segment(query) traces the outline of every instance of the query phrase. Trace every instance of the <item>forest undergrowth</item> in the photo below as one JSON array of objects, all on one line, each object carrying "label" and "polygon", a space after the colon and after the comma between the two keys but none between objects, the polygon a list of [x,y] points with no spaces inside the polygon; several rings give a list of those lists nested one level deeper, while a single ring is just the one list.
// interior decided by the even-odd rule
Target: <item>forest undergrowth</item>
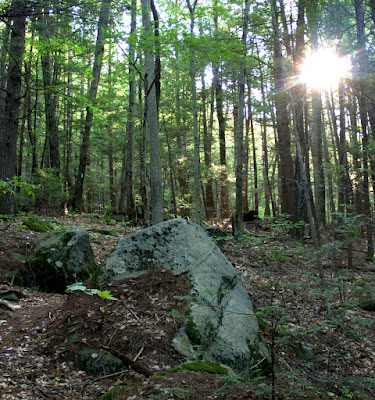
[{"label": "forest undergrowth", "polygon": [[[148,379],[130,370],[112,377],[98,379],[79,370],[73,358],[60,359],[53,351],[47,351],[48,343],[53,343],[63,352],[64,342],[58,343],[58,329],[70,313],[82,314],[87,320],[86,304],[71,297],[68,309],[64,306],[68,295],[47,294],[28,288],[13,287],[25,294],[13,312],[0,307],[0,335],[3,346],[0,356],[0,366],[4,372],[0,378],[0,398],[9,399],[97,399],[111,388],[126,385],[124,392],[110,398],[123,399],[369,399],[375,398],[375,383],[373,375],[375,364],[375,318],[373,306],[375,295],[375,264],[367,261],[364,239],[359,235],[353,238],[353,259],[349,267],[347,252],[339,247],[330,228],[322,232],[323,247],[320,255],[327,284],[323,290],[312,242],[306,229],[304,241],[293,240],[289,234],[290,227],[281,222],[256,221],[246,224],[244,238],[237,242],[230,236],[217,240],[217,244],[242,277],[254,305],[264,340],[274,357],[274,374],[263,376],[255,369],[236,376],[219,376],[207,373],[181,372],[166,375],[158,380]],[[105,329],[116,331],[117,317],[133,326],[142,327],[145,343],[154,343],[152,348],[146,345],[138,360],[156,373],[178,364],[181,360],[170,352],[167,332],[166,302],[156,289],[163,286],[155,283],[159,278],[155,275],[146,282],[141,280],[126,284],[132,299],[137,300],[131,313],[123,310],[109,311]],[[12,272],[20,266],[20,257],[28,258],[35,249],[35,239],[42,234],[31,231],[22,224],[26,217],[18,217],[14,220],[0,223],[0,265],[2,289],[10,287]],[[81,226],[89,231],[96,260],[99,264],[121,237],[140,229],[96,215],[55,217],[43,217],[54,226]],[[94,330],[83,329],[86,341],[94,340]],[[165,290],[170,293],[175,282],[164,277]],[[230,231],[229,222],[211,221],[226,231]],[[165,322],[164,328],[156,331],[152,318]],[[140,351],[134,342],[134,354]],[[153,331],[143,327],[153,326]]]}]

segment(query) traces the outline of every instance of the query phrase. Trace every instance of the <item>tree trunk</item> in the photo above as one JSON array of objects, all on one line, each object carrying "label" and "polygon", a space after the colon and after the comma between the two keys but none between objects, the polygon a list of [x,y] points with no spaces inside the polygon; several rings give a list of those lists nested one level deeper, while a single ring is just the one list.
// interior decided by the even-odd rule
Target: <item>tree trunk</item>
[{"label": "tree trunk", "polygon": [[204,160],[207,171],[207,181],[205,185],[205,209],[206,219],[210,219],[215,217],[215,207],[213,187],[213,180],[211,171],[212,165],[212,145],[213,137],[212,139],[213,123],[214,101],[214,94],[212,97],[210,104],[210,114],[209,123],[208,125],[206,110],[207,99],[205,83],[204,82],[204,75],[203,73],[202,78],[203,85],[201,95],[202,95],[203,111],[202,110],[203,118],[203,138],[204,156]]},{"label": "tree trunk", "polygon": [[137,0],[132,0],[131,9],[131,29],[129,41],[129,73],[130,77],[129,82],[129,94],[128,113],[126,131],[127,143],[123,153],[121,183],[121,190],[119,202],[119,212],[124,214],[129,218],[135,222],[137,218],[136,212],[135,197],[134,170],[134,151],[135,129],[136,82],[135,73],[135,51],[136,29],[137,7]]},{"label": "tree trunk", "polygon": [[54,87],[50,44],[51,34],[51,20],[52,16],[48,14],[49,6],[47,5],[39,21],[40,26],[39,31],[40,36],[45,42],[45,48],[42,54],[41,59],[45,105],[46,130],[46,134],[48,149],[46,166],[55,170],[55,172],[58,176],[60,170],[59,137],[56,110],[56,103],[53,88]]},{"label": "tree trunk", "polygon": [[[152,46],[150,45],[144,52],[145,60],[145,74],[144,78],[145,90],[145,106],[147,110],[147,123],[150,141],[150,178],[151,192],[152,222],[153,225],[163,221],[162,177],[160,156],[159,133],[159,128],[157,98],[157,89],[156,84],[158,77],[155,73],[155,65],[152,53]],[[150,0],[142,0],[142,21],[146,37],[151,37],[151,30],[150,15],[151,7]]]},{"label": "tree trunk", "polygon": [[[252,151],[253,161],[253,165],[254,187],[254,202],[253,209],[256,213],[257,216],[259,213],[259,203],[258,182],[258,177],[257,156],[256,152],[255,133],[254,128],[253,117],[250,103],[248,104],[249,110],[250,129],[251,135]],[[250,87],[248,84],[249,90],[250,91]],[[249,99],[250,97],[250,93],[249,94]]]},{"label": "tree trunk", "polygon": [[[11,7],[11,12],[13,24],[9,52],[9,61],[6,85],[6,94],[4,107],[1,111],[0,120],[0,180],[5,181],[14,177],[16,173],[16,166],[17,158],[16,156],[17,144],[19,113],[21,97],[22,75],[22,62],[25,45],[26,13],[25,2],[18,0],[14,0]],[[13,214],[17,211],[17,207],[15,199],[12,193],[9,192],[4,194],[0,194],[0,214]]]},{"label": "tree trunk", "polygon": [[[223,91],[222,87],[220,67],[218,63],[215,63],[213,67],[213,80],[212,84],[215,88],[216,104],[216,111],[219,127],[219,146],[220,168],[219,185],[220,205],[219,212],[222,219],[230,217],[230,213],[229,190],[227,172],[226,147],[226,137],[225,139],[226,122],[224,114],[223,97]],[[215,0],[213,5],[214,11],[214,21],[215,35],[218,36],[218,7],[217,0]]]},{"label": "tree trunk", "polygon": [[[264,87],[264,77],[263,68],[261,65],[259,69],[261,88],[261,94],[263,111],[262,114],[262,123],[261,127],[262,145],[263,177],[264,204],[264,216],[266,217],[270,216],[270,195],[269,170],[268,150],[267,145],[267,127],[266,108],[267,110],[266,101],[266,97]],[[258,46],[257,48],[258,57],[260,56]]]},{"label": "tree trunk", "polygon": [[[140,171],[141,177],[141,193],[143,212],[142,212],[144,220],[146,226],[149,226],[151,222],[150,217],[149,187],[148,171],[147,164],[147,103],[146,100],[143,109],[142,137],[140,153],[141,165]],[[140,83],[139,86],[138,95],[139,101],[139,105],[142,106],[142,88]],[[137,211],[137,219],[139,215]]]},{"label": "tree trunk", "polygon": [[364,213],[367,218],[366,234],[367,244],[367,259],[372,260],[374,256],[373,231],[371,220],[371,208],[369,188],[369,172],[368,174],[370,151],[369,153],[368,114],[366,83],[363,79],[368,72],[368,59],[366,47],[365,30],[364,0],[354,0],[357,34],[357,40],[358,48],[364,53],[364,57],[358,53],[356,57],[360,57],[358,61],[359,69],[357,79],[358,83],[360,120],[361,121],[362,139],[363,176]]},{"label": "tree trunk", "polygon": [[[201,196],[200,169],[200,156],[199,147],[200,141],[198,129],[198,108],[197,104],[196,81],[196,75],[194,55],[194,49],[190,59],[189,76],[190,74],[192,96],[193,116],[193,127],[194,149],[193,174],[194,178],[193,200],[194,206],[194,215],[195,223],[200,224],[201,222]],[[193,36],[194,34],[194,27],[195,23],[194,16],[197,3],[197,0],[194,0],[194,4],[192,6],[189,0],[186,0],[188,7],[190,15],[191,21],[190,31]]]},{"label": "tree trunk", "polygon": [[74,209],[81,211],[83,210],[83,188],[86,170],[88,164],[90,143],[90,136],[94,113],[94,108],[96,101],[104,52],[105,31],[108,26],[111,3],[111,0],[103,0],[101,6],[98,24],[98,32],[97,36],[94,60],[92,75],[93,75],[89,91],[89,102],[92,103],[86,107],[86,117],[82,135],[82,140],[80,148],[80,158],[78,172],[75,187],[74,195],[72,203]]},{"label": "tree trunk", "polygon": [[273,29],[274,70],[275,88],[276,95],[275,100],[275,104],[277,112],[276,117],[276,122],[278,138],[279,175],[280,189],[281,213],[291,215],[292,221],[296,221],[297,217],[296,200],[296,188],[291,151],[291,138],[289,126],[288,97],[285,85],[286,79],[286,74],[284,70],[284,62],[281,50],[276,4],[276,0],[271,0],[272,23]]},{"label": "tree trunk", "polygon": [[245,97],[245,84],[247,48],[246,43],[248,32],[248,23],[249,25],[248,17],[250,4],[249,0],[244,0],[244,14],[242,31],[242,58],[240,66],[238,113],[238,120],[236,125],[235,123],[235,175],[236,181],[235,185],[236,189],[236,194],[235,209],[233,230],[235,238],[242,238],[243,234],[243,216],[244,212],[243,191],[243,137],[244,119]]}]

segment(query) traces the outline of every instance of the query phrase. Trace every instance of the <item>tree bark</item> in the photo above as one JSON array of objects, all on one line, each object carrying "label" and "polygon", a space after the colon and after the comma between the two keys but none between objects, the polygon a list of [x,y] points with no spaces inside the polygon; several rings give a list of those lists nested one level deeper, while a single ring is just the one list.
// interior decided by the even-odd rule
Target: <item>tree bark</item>
[{"label": "tree bark", "polygon": [[[194,211],[194,215],[195,223],[200,224],[201,222],[201,198],[200,165],[200,154],[199,150],[200,140],[198,128],[198,107],[197,102],[196,79],[196,73],[194,55],[194,50],[192,51],[190,62],[189,72],[191,83],[193,114],[193,127],[194,149],[193,171],[194,183],[193,195]],[[194,4],[191,4],[189,0],[186,0],[190,15],[191,20],[190,33],[194,36],[195,18],[195,11],[198,0],[194,0]]]},{"label": "tree bark", "polygon": [[[21,98],[22,74],[22,64],[25,45],[26,15],[26,10],[24,1],[20,0],[14,0],[11,7],[11,18],[13,23],[11,29],[11,38],[9,52],[9,61],[6,84],[6,94],[4,106],[0,116],[0,180],[6,181],[15,176],[17,158],[16,156],[17,144],[19,113]],[[17,211],[17,207],[15,199],[12,193],[9,192],[4,194],[0,194],[0,214],[13,214]]]},{"label": "tree bark", "polygon": [[[151,192],[152,222],[153,225],[163,221],[163,208],[162,185],[162,179],[160,155],[159,134],[158,108],[157,103],[157,90],[156,83],[158,78],[155,72],[155,63],[152,54],[153,45],[149,44],[145,51],[145,74],[144,78],[145,90],[145,106],[147,110],[147,124],[149,133],[150,145],[150,178]],[[142,0],[142,21],[146,37],[151,38],[151,32],[150,13],[151,9],[150,0]]]},{"label": "tree bark", "polygon": [[276,0],[271,0],[271,6],[273,33],[274,67],[275,90],[276,94],[275,101],[276,111],[276,122],[278,138],[279,175],[280,189],[281,213],[291,215],[292,221],[296,221],[297,217],[296,200],[296,187],[293,166],[293,161],[291,153],[291,138],[289,126],[288,98],[285,86],[286,76],[284,69],[284,62],[280,44],[280,38],[278,24],[277,9]]},{"label": "tree bark", "polygon": [[129,82],[129,94],[128,113],[126,131],[127,142],[123,153],[121,183],[121,190],[119,202],[119,212],[124,214],[129,218],[136,222],[137,217],[136,213],[135,196],[134,169],[134,151],[135,129],[136,82],[135,73],[135,51],[136,29],[137,7],[137,0],[132,0],[131,7],[131,29],[129,41],[129,73],[130,77]]},{"label": "tree bark", "polygon": [[52,16],[48,13],[50,7],[48,3],[44,8],[44,12],[39,20],[40,26],[39,30],[40,38],[45,41],[45,48],[42,54],[41,59],[45,105],[46,134],[48,149],[47,154],[48,158],[45,163],[47,167],[54,169],[56,174],[59,175],[60,169],[59,138],[56,110],[56,101],[53,88],[54,85],[53,78],[50,41],[51,37],[51,20]]},{"label": "tree bark", "polygon": [[213,181],[211,169],[212,167],[212,140],[213,142],[212,133],[213,129],[214,95],[212,95],[210,106],[209,124],[207,118],[207,109],[206,111],[207,98],[206,89],[204,81],[204,74],[202,74],[202,79],[203,85],[201,95],[202,97],[203,133],[204,160],[207,171],[207,181],[205,185],[205,210],[206,218],[209,219],[215,217],[215,205],[213,187]]},{"label": "tree bark", "polygon": [[236,181],[235,185],[236,189],[235,212],[234,219],[234,225],[233,229],[235,238],[242,238],[243,234],[243,216],[244,212],[243,189],[243,141],[244,119],[245,97],[246,60],[247,50],[246,42],[248,33],[248,23],[249,25],[248,17],[250,4],[249,0],[244,0],[244,6],[242,34],[242,58],[240,66],[239,90],[238,105],[238,120],[236,125],[235,123],[235,175]]},{"label": "tree bark", "polygon": [[82,140],[80,148],[80,158],[79,165],[72,204],[74,209],[79,211],[83,211],[83,188],[86,170],[89,158],[90,138],[91,131],[94,114],[94,106],[95,106],[99,83],[104,51],[105,31],[108,27],[110,10],[111,4],[111,0],[103,0],[101,6],[98,24],[98,29],[93,67],[92,76],[89,92],[89,104],[86,109],[86,117],[82,134]]},{"label": "tree bark", "polygon": [[[226,152],[226,139],[225,135],[226,125],[226,121],[223,108],[223,93],[220,68],[219,63],[215,63],[213,67],[213,80],[212,84],[215,88],[216,104],[216,111],[219,127],[219,145],[220,169],[219,184],[220,204],[219,213],[221,218],[229,218],[230,216],[229,190],[228,183],[227,165]],[[214,9],[214,23],[215,35],[218,36],[218,21],[217,0],[215,0],[213,5]]]},{"label": "tree bark", "polygon": [[[366,232],[367,246],[367,259],[372,260],[374,255],[373,230],[371,220],[371,208],[369,188],[369,175],[368,171],[370,154],[369,149],[369,136],[368,132],[369,128],[368,123],[368,111],[366,85],[363,78],[368,73],[368,59],[366,47],[365,30],[364,0],[354,0],[357,34],[357,42],[358,48],[362,51],[357,53],[359,69],[357,78],[359,97],[358,95],[362,137],[363,178],[364,213],[367,220]],[[360,55],[363,51],[364,57]]]}]

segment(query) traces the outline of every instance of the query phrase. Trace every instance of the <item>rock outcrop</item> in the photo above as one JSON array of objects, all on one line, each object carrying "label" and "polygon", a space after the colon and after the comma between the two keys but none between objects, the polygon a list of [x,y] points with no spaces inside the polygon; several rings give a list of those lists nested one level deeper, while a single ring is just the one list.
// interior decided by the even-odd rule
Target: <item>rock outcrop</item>
[{"label": "rock outcrop", "polygon": [[[189,347],[186,342],[186,335],[196,356],[200,355],[205,360],[217,361],[227,365],[237,372],[250,368],[256,365],[261,368],[269,367],[269,354],[260,337],[258,324],[248,293],[234,268],[200,226],[183,219],[174,219],[151,227],[121,239],[115,248],[101,265],[100,280],[105,281],[139,275],[147,271],[162,268],[171,270],[177,276],[182,275],[187,277],[191,286],[190,309],[186,316],[185,334],[180,332],[180,337],[185,339],[180,351],[186,355],[189,354]],[[179,339],[174,341],[175,346],[179,349]]]},{"label": "rock outcrop", "polygon": [[37,244],[37,251],[26,267],[26,271],[22,275],[22,279],[29,285],[31,285],[43,291],[60,293],[64,293],[67,285],[80,281],[85,281],[94,273],[97,268],[87,232],[79,228],[66,230],[57,230],[47,234],[38,239]]}]

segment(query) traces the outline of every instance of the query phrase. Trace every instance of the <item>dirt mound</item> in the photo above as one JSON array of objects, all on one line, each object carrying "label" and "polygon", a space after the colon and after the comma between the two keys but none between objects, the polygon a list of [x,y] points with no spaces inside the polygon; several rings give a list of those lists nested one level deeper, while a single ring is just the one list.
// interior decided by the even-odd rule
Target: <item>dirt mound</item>
[{"label": "dirt mound", "polygon": [[111,300],[79,291],[71,292],[57,317],[48,330],[45,349],[41,350],[60,362],[74,361],[77,367],[76,353],[81,348],[98,348],[105,347],[114,352],[123,354],[132,359],[138,359],[143,366],[152,372],[158,371],[180,363],[183,359],[181,355],[175,351],[172,345],[172,340],[176,333],[184,323],[183,317],[188,302],[179,297],[189,295],[189,286],[184,278],[177,278],[170,272],[166,270],[156,270],[138,277],[114,282],[102,290],[108,290],[117,300]]}]

